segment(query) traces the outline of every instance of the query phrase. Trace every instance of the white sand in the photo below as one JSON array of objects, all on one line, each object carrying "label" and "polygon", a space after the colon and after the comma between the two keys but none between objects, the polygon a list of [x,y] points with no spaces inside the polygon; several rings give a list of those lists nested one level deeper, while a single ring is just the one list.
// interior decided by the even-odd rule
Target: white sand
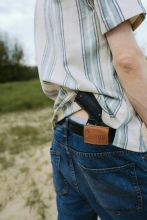
[{"label": "white sand", "polygon": [[[57,219],[56,214],[55,195],[51,175],[51,167],[49,153],[49,146],[42,146],[42,150],[35,150],[28,153],[30,154],[24,153],[20,154],[17,159],[15,164],[11,169],[11,167],[6,170],[1,170],[0,175],[0,180],[1,178],[0,185],[0,220],[41,220],[46,219],[55,220]],[[28,207],[27,203],[28,201]]]}]

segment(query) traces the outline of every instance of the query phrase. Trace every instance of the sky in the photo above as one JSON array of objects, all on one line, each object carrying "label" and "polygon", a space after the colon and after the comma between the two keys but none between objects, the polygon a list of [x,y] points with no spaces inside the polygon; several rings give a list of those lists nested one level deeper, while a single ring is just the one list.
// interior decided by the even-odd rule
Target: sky
[{"label": "sky", "polygon": [[9,36],[10,40],[12,38],[13,40],[17,39],[19,43],[23,46],[25,54],[26,64],[29,65],[35,65],[36,63],[35,59],[34,40],[34,16],[35,4],[36,0],[0,0],[0,32],[7,32]]},{"label": "sky", "polygon": [[[28,65],[36,65],[35,55],[34,40],[34,13],[36,0],[0,0],[0,32],[4,32],[8,33],[9,38],[14,40],[16,39],[23,47],[25,54],[25,63]],[[146,55],[147,55],[147,15],[145,20],[135,32],[135,37],[139,45],[143,50]],[[143,4],[147,11],[147,0],[141,0]]]}]

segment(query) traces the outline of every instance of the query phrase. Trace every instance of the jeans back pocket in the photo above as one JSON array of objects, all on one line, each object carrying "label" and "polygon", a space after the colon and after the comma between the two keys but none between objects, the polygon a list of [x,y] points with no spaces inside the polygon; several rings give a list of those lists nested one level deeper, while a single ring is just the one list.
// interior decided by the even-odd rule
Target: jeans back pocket
[{"label": "jeans back pocket", "polygon": [[94,169],[86,167],[79,163],[78,163],[81,170],[97,202],[106,210],[111,214],[120,215],[131,212],[134,212],[138,210],[142,209],[142,198],[136,175],[135,168],[135,164],[133,163],[129,163],[122,166],[112,167],[108,168]]}]

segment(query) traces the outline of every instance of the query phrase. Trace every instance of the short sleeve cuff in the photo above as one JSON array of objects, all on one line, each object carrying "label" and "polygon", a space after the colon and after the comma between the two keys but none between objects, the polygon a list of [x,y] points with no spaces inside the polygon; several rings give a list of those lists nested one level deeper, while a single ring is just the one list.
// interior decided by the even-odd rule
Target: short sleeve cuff
[{"label": "short sleeve cuff", "polygon": [[141,26],[140,25],[144,20],[146,16],[146,12],[140,12],[140,13],[139,15],[138,12],[139,14],[138,10],[136,13],[135,11],[134,9],[135,14],[134,12],[134,16],[132,18],[132,13],[130,16],[128,12],[128,18],[125,20],[129,20],[131,24],[133,31],[137,29],[137,27]]},{"label": "short sleeve cuff", "polygon": [[104,34],[116,27],[120,24],[127,20],[129,20],[131,24],[133,31],[143,22],[146,16],[146,11],[143,5],[139,0],[96,0],[96,9],[100,23],[101,30],[102,34]]}]

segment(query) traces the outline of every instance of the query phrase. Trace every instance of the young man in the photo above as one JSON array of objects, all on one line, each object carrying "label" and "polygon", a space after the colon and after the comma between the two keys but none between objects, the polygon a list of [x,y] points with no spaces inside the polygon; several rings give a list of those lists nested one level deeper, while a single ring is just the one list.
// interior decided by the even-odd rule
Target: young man
[{"label": "young man", "polygon": [[[48,97],[55,100],[52,119],[54,132],[50,151],[53,170],[53,177],[56,194],[58,214],[58,220],[96,220],[98,216],[103,220],[147,220],[147,145],[143,132],[143,126],[147,125],[147,95],[146,91],[147,85],[147,65],[145,57],[135,40],[133,31],[141,24],[145,17],[146,13],[144,8],[139,0],[38,0],[36,4],[35,17],[35,39],[36,55],[40,79],[43,90]],[[81,101],[86,100],[86,105],[97,117],[97,121],[89,121],[91,116],[77,101],[78,91],[86,92],[87,99],[82,92]],[[91,100],[89,94],[93,94],[97,102],[97,108],[93,107],[94,101]]]}]

